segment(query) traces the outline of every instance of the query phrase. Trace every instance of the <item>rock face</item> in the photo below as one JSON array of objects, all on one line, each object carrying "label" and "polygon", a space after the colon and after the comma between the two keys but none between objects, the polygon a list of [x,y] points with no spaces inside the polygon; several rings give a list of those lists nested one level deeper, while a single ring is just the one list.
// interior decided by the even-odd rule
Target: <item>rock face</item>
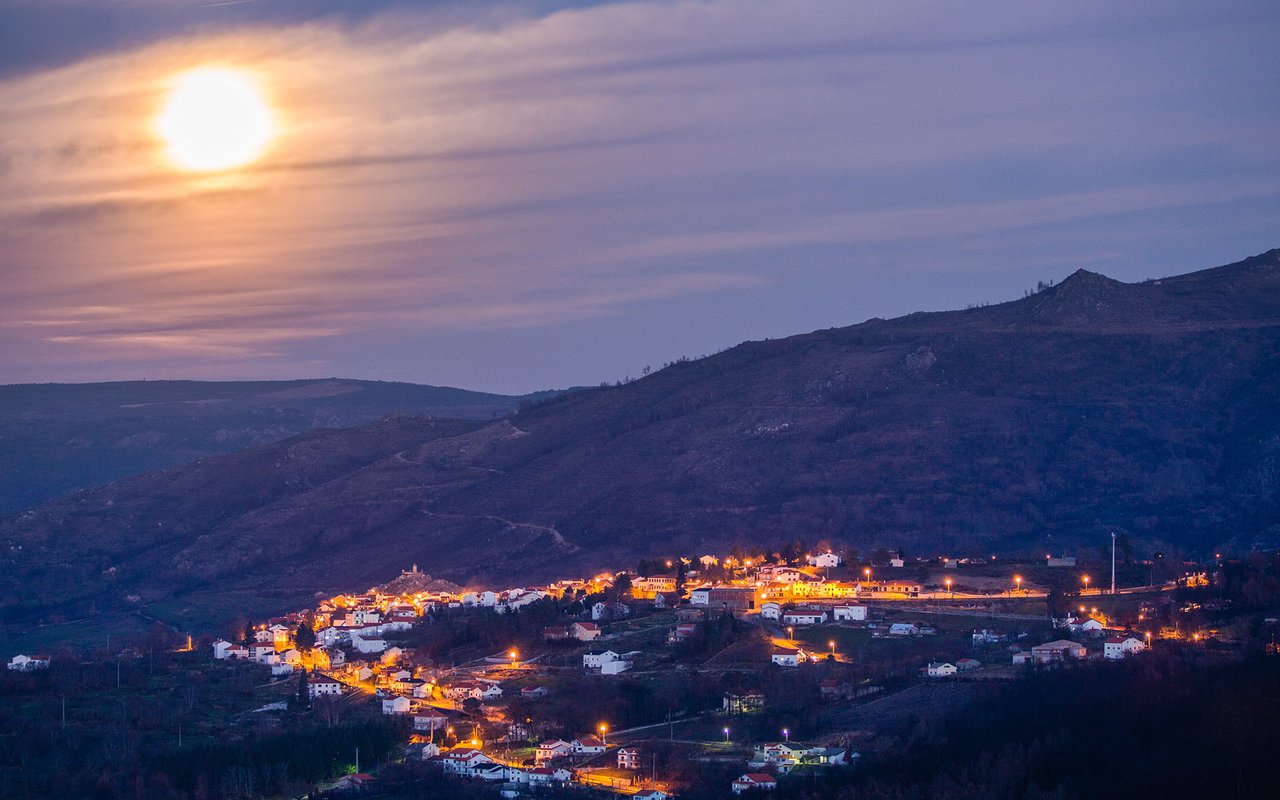
[{"label": "rock face", "polygon": [[1140,541],[1199,550],[1277,536],[1280,519],[1280,252],[1274,251],[1225,267],[1130,286],[1084,272],[1023,300],[964,311],[921,314],[739,346],[715,356],[666,368],[628,385],[577,392],[492,422],[442,422],[400,417],[361,429],[321,433],[140,477],[49,504],[1,524],[0,600],[8,617],[109,606],[128,592],[148,601],[234,592],[275,592],[244,603],[280,604],[286,593],[361,588],[388,580],[410,565],[460,584],[481,580],[516,583],[633,564],[637,557],[724,552],[733,546],[823,539],[861,549],[883,545],[928,553],[1038,553],[1099,545],[1113,529]]}]

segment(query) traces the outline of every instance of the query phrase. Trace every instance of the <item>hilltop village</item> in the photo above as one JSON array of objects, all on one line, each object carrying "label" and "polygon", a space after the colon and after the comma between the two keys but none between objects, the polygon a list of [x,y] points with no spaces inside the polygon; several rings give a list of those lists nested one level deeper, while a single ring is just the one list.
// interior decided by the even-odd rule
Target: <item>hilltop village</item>
[{"label": "hilltop village", "polygon": [[[945,706],[955,698],[941,684],[1015,680],[1029,670],[1091,660],[1118,661],[1139,655],[1162,640],[1219,641],[1220,631],[1196,627],[1192,607],[1175,608],[1173,594],[1209,583],[1198,567],[1174,579],[1111,590],[1095,588],[1073,560],[1049,557],[1041,564],[1008,565],[973,559],[905,559],[896,554],[853,564],[832,551],[743,558],[710,556],[642,562],[636,570],[509,589],[463,588],[432,579],[415,566],[385,586],[324,599],[311,608],[252,624],[207,646],[215,662],[259,664],[288,695],[291,707],[335,718],[359,708],[400,721],[409,743],[405,758],[447,779],[492,784],[510,798],[547,786],[576,787],[655,799],[680,794],[707,762],[725,770],[725,793],[770,790],[797,774],[854,767],[874,743],[840,731],[851,714],[892,697]],[[340,779],[334,789],[359,789],[377,782],[376,775],[356,770]],[[1070,594],[1047,586],[1064,581],[1079,584]]]}]

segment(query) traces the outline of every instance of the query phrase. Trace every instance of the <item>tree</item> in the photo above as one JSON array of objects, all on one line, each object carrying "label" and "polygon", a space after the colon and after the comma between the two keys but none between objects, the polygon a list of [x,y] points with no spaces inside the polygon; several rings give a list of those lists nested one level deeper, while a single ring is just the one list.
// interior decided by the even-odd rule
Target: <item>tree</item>
[{"label": "tree", "polygon": [[632,589],[632,580],[629,574],[625,573],[621,573],[616,578],[613,586],[615,594],[615,599],[620,601],[630,596]]},{"label": "tree", "polygon": [[683,595],[684,590],[687,577],[687,571],[685,563],[683,559],[677,559],[677,567],[675,587],[677,593]]},{"label": "tree", "polygon": [[306,668],[299,671],[299,677],[296,692],[291,704],[295,710],[305,710],[310,707],[310,696],[308,682],[308,674]]},{"label": "tree", "polygon": [[242,643],[246,648],[254,642],[254,633],[252,623],[246,622],[244,626],[242,637]]},{"label": "tree", "polygon": [[301,620],[295,633],[295,642],[298,649],[304,651],[312,650],[316,643],[316,638],[310,615],[307,615]]}]

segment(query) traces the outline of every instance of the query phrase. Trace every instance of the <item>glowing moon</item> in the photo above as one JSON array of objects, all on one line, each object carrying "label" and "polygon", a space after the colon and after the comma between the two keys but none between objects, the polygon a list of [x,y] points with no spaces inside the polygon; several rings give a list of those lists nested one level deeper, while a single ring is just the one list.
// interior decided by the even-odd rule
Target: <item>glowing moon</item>
[{"label": "glowing moon", "polygon": [[176,78],[155,123],[156,132],[165,145],[168,157],[179,168],[192,171],[218,171],[246,165],[262,157],[275,134],[276,124],[270,105],[251,74],[234,69],[206,67],[184,72]]}]

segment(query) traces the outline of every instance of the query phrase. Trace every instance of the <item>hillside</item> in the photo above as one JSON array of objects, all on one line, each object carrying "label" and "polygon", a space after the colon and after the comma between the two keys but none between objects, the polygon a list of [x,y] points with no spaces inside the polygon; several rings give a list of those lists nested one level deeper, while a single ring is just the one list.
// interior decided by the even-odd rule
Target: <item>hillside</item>
[{"label": "hillside", "polygon": [[1140,284],[1124,284],[1085,271],[1028,298],[973,310],[917,314],[736,347],[713,357],[674,365],[624,386],[579,392],[489,423],[433,423],[404,417],[349,431],[312,433],[291,441],[124,481],[46,505],[0,524],[0,540],[9,545],[0,570],[5,618],[119,606],[130,593],[156,609],[191,608],[236,591],[245,606],[279,605],[311,591],[359,587],[389,579],[411,563],[461,584],[481,579],[523,580],[633,563],[638,556],[725,551],[736,544],[825,539],[859,548],[900,545],[915,553],[1036,553],[1097,548],[1114,529],[1145,545],[1197,549],[1278,537],[1280,504],[1280,250],[1228,266]]},{"label": "hillside", "polygon": [[0,385],[0,516],[15,513],[66,494],[152,470],[278,441],[315,428],[339,428],[366,424],[393,413],[472,419],[494,419],[512,411],[523,398],[412,384],[331,379],[327,380],[254,382],[143,381],[89,384]]}]

